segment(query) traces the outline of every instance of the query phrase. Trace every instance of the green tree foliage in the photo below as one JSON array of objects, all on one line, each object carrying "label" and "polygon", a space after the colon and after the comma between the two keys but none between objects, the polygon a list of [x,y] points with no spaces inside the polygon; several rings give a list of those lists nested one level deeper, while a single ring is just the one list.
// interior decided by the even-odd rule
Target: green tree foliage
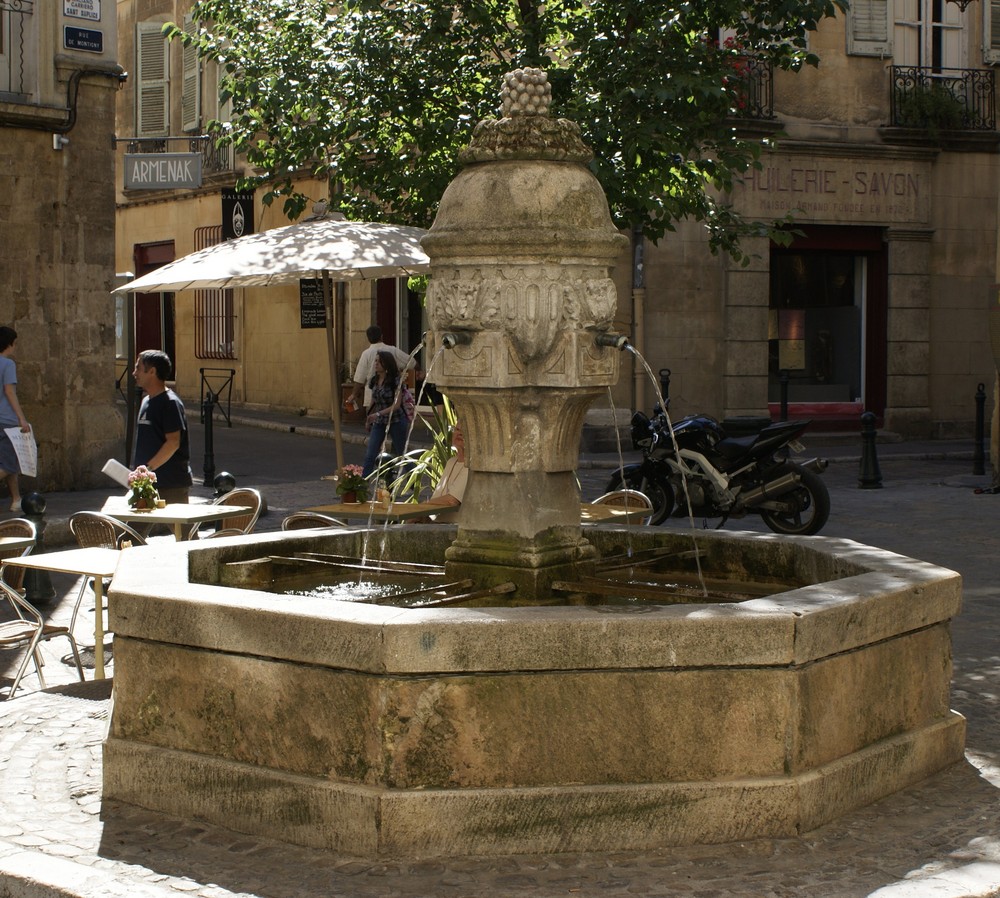
[{"label": "green tree foliage", "polygon": [[[738,237],[763,225],[742,221],[722,200],[736,178],[757,163],[763,142],[738,136],[731,117],[740,108],[740,57],[750,53],[789,71],[818,61],[806,48],[809,31],[847,6],[845,0],[674,0],[363,0],[199,0],[194,8],[198,32],[187,37],[174,25],[164,29],[222,65],[222,96],[232,100],[232,121],[211,125],[220,140],[243,152],[257,174],[242,187],[266,186],[265,204],[281,197],[288,215],[296,218],[310,201],[295,190],[296,179],[305,174],[327,180],[340,194],[331,200],[351,218],[372,218],[427,226],[479,119],[498,115],[503,73],[522,66],[545,67],[553,87],[552,114],[577,121],[595,155],[592,167],[606,191],[617,225],[638,229],[655,242],[682,217],[705,222],[713,245],[739,256]],[[721,43],[716,39],[722,29],[733,37]]]}]

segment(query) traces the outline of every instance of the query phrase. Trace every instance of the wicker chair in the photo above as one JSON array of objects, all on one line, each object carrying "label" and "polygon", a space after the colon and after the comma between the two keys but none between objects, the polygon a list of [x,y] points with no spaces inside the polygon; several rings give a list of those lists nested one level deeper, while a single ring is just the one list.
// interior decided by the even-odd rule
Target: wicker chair
[{"label": "wicker chair", "polygon": [[216,499],[213,504],[250,507],[251,511],[236,513],[219,521],[219,530],[201,532],[201,524],[195,525],[189,533],[189,539],[210,538],[248,534],[252,532],[261,513],[263,501],[260,491],[250,488],[237,488]]},{"label": "wicker chair", "polygon": [[296,512],[283,519],[281,526],[282,531],[306,529],[314,529],[338,527],[345,527],[346,525],[343,521],[320,513],[310,512]]},{"label": "wicker chair", "polygon": [[[621,489],[606,493],[594,500],[592,504],[597,505],[607,505],[637,510],[643,510],[647,509],[652,513],[654,507],[650,498],[640,491],[632,489]],[[651,521],[652,514],[642,521],[647,524]]]},{"label": "wicker chair", "polygon": [[[0,604],[6,603],[13,609],[14,615],[12,619],[0,622],[0,648],[25,648],[24,653],[5,699],[10,699],[17,689],[27,668],[29,660],[33,660],[41,688],[46,688],[42,669],[43,663],[38,650],[40,643],[58,637],[65,637],[69,642],[80,680],[84,681],[84,673],[77,644],[69,627],[45,624],[40,612],[24,599],[0,577]],[[0,567],[0,573],[5,573],[4,567]]]},{"label": "wicker chair", "polygon": [[[131,542],[132,546],[146,545],[145,538],[127,524],[101,512],[81,511],[72,515],[69,521],[70,530],[80,547],[85,548],[95,547],[113,549],[121,549],[126,542]],[[73,631],[83,598],[91,581],[84,577],[75,603],[69,627]],[[103,583],[103,594],[107,595],[107,583]],[[98,612],[95,608],[95,613],[103,613],[103,608]]]},{"label": "wicker chair", "polygon": [[[36,537],[36,529],[34,524],[29,520],[22,518],[14,518],[0,523],[0,537],[28,537],[34,541]],[[4,568],[3,579],[6,584],[18,591],[22,591],[25,573],[25,568],[17,566],[8,566]],[[5,559],[29,554],[35,546],[30,546],[26,548],[0,548],[0,564]]]}]

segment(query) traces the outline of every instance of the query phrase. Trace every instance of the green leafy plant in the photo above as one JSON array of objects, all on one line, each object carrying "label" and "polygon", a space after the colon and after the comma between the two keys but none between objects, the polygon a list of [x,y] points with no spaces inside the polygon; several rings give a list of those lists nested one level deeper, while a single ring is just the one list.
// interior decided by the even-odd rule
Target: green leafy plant
[{"label": "green leafy plant", "polygon": [[127,500],[130,507],[135,508],[141,506],[147,508],[152,508],[156,506],[159,496],[156,486],[157,478],[153,471],[143,465],[138,467],[128,475],[128,485],[131,491]]},{"label": "green leafy plant", "polygon": [[434,407],[431,416],[416,415],[416,421],[431,433],[431,441],[429,447],[412,450],[401,457],[389,460],[377,469],[374,476],[378,480],[388,484],[394,501],[418,502],[430,496],[441,477],[446,463],[454,453],[451,444],[451,435],[457,419],[454,408],[447,398],[443,396],[444,404],[440,409]]},{"label": "green leafy plant", "polygon": [[337,494],[343,496],[347,493],[354,493],[359,501],[366,501],[370,482],[363,477],[363,469],[360,465],[347,464],[338,470],[335,476]]},{"label": "green leafy plant", "polygon": [[897,105],[897,120],[900,127],[925,128],[930,136],[936,138],[943,132],[963,129],[966,112],[964,104],[944,85],[934,83],[928,86],[920,85],[906,94]]}]

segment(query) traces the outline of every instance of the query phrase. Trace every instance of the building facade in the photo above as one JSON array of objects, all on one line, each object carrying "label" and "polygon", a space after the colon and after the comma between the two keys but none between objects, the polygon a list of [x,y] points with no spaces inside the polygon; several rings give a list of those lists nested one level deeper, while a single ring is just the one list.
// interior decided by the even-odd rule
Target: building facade
[{"label": "building facade", "polygon": [[[822,64],[796,74],[772,72],[747,60],[744,105],[731,127],[773,140],[759,167],[745,178],[729,199],[747,217],[771,220],[791,216],[796,234],[788,247],[757,238],[746,245],[755,255],[748,268],[710,253],[701,226],[684,222],[657,245],[636,244],[622,255],[615,277],[619,292],[618,327],[630,336],[653,372],[668,372],[672,415],[703,411],[719,417],[777,415],[814,418],[814,430],[857,429],[862,411],[875,412],[880,427],[907,437],[970,436],[973,428],[977,385],[993,390],[996,366],[988,321],[997,301],[997,208],[1000,197],[994,66],[1000,59],[1000,1],[974,0],[965,8],[944,0],[854,0],[850,13],[825,22],[810,41]],[[188,0],[118,0],[120,56],[135,74],[118,99],[118,270],[139,274],[222,238],[223,193],[235,184],[241,160],[227,159],[202,139],[208,119],[223,118],[211,67],[162,38],[164,22],[184,23]],[[176,358],[178,389],[189,399],[203,395],[207,378],[232,376],[231,401],[290,410],[329,413],[323,324],[308,313],[308,289],[271,288],[231,292],[138,296],[131,326],[125,299],[119,311],[121,371],[133,350],[159,346]],[[352,361],[364,347],[363,331],[372,321],[382,325],[388,340],[409,350],[420,337],[422,309],[401,281],[350,287],[341,353]],[[126,182],[125,155],[177,152],[202,155],[201,186],[176,188]],[[631,408],[652,406],[654,390],[642,366],[627,361],[622,379],[604,406],[590,413],[594,424],[626,421]],[[276,208],[249,201],[254,230],[286,224]],[[308,192],[326,199],[327,185],[315,184]]]},{"label": "building facade", "polygon": [[113,167],[115,98],[125,74],[117,65],[116,11],[113,0],[0,0],[0,322],[17,330],[18,395],[39,446],[39,478],[25,483],[24,489],[80,489],[106,481],[100,470],[108,457],[120,454],[123,428],[114,393],[114,316],[111,296],[115,259]]}]

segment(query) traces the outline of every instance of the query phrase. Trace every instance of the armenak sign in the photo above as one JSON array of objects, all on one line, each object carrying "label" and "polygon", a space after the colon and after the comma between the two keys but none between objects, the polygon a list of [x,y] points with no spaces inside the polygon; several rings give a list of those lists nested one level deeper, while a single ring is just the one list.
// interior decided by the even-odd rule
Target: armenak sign
[{"label": "armenak sign", "polygon": [[125,154],[124,189],[162,189],[195,188],[200,187],[202,182],[202,156],[198,153],[153,153],[149,154]]},{"label": "armenak sign", "polygon": [[791,213],[796,217],[815,221],[926,224],[929,217],[931,184],[926,166],[912,161],[847,160],[786,155],[769,157],[761,170],[748,172],[733,193],[744,216],[775,218]]}]

